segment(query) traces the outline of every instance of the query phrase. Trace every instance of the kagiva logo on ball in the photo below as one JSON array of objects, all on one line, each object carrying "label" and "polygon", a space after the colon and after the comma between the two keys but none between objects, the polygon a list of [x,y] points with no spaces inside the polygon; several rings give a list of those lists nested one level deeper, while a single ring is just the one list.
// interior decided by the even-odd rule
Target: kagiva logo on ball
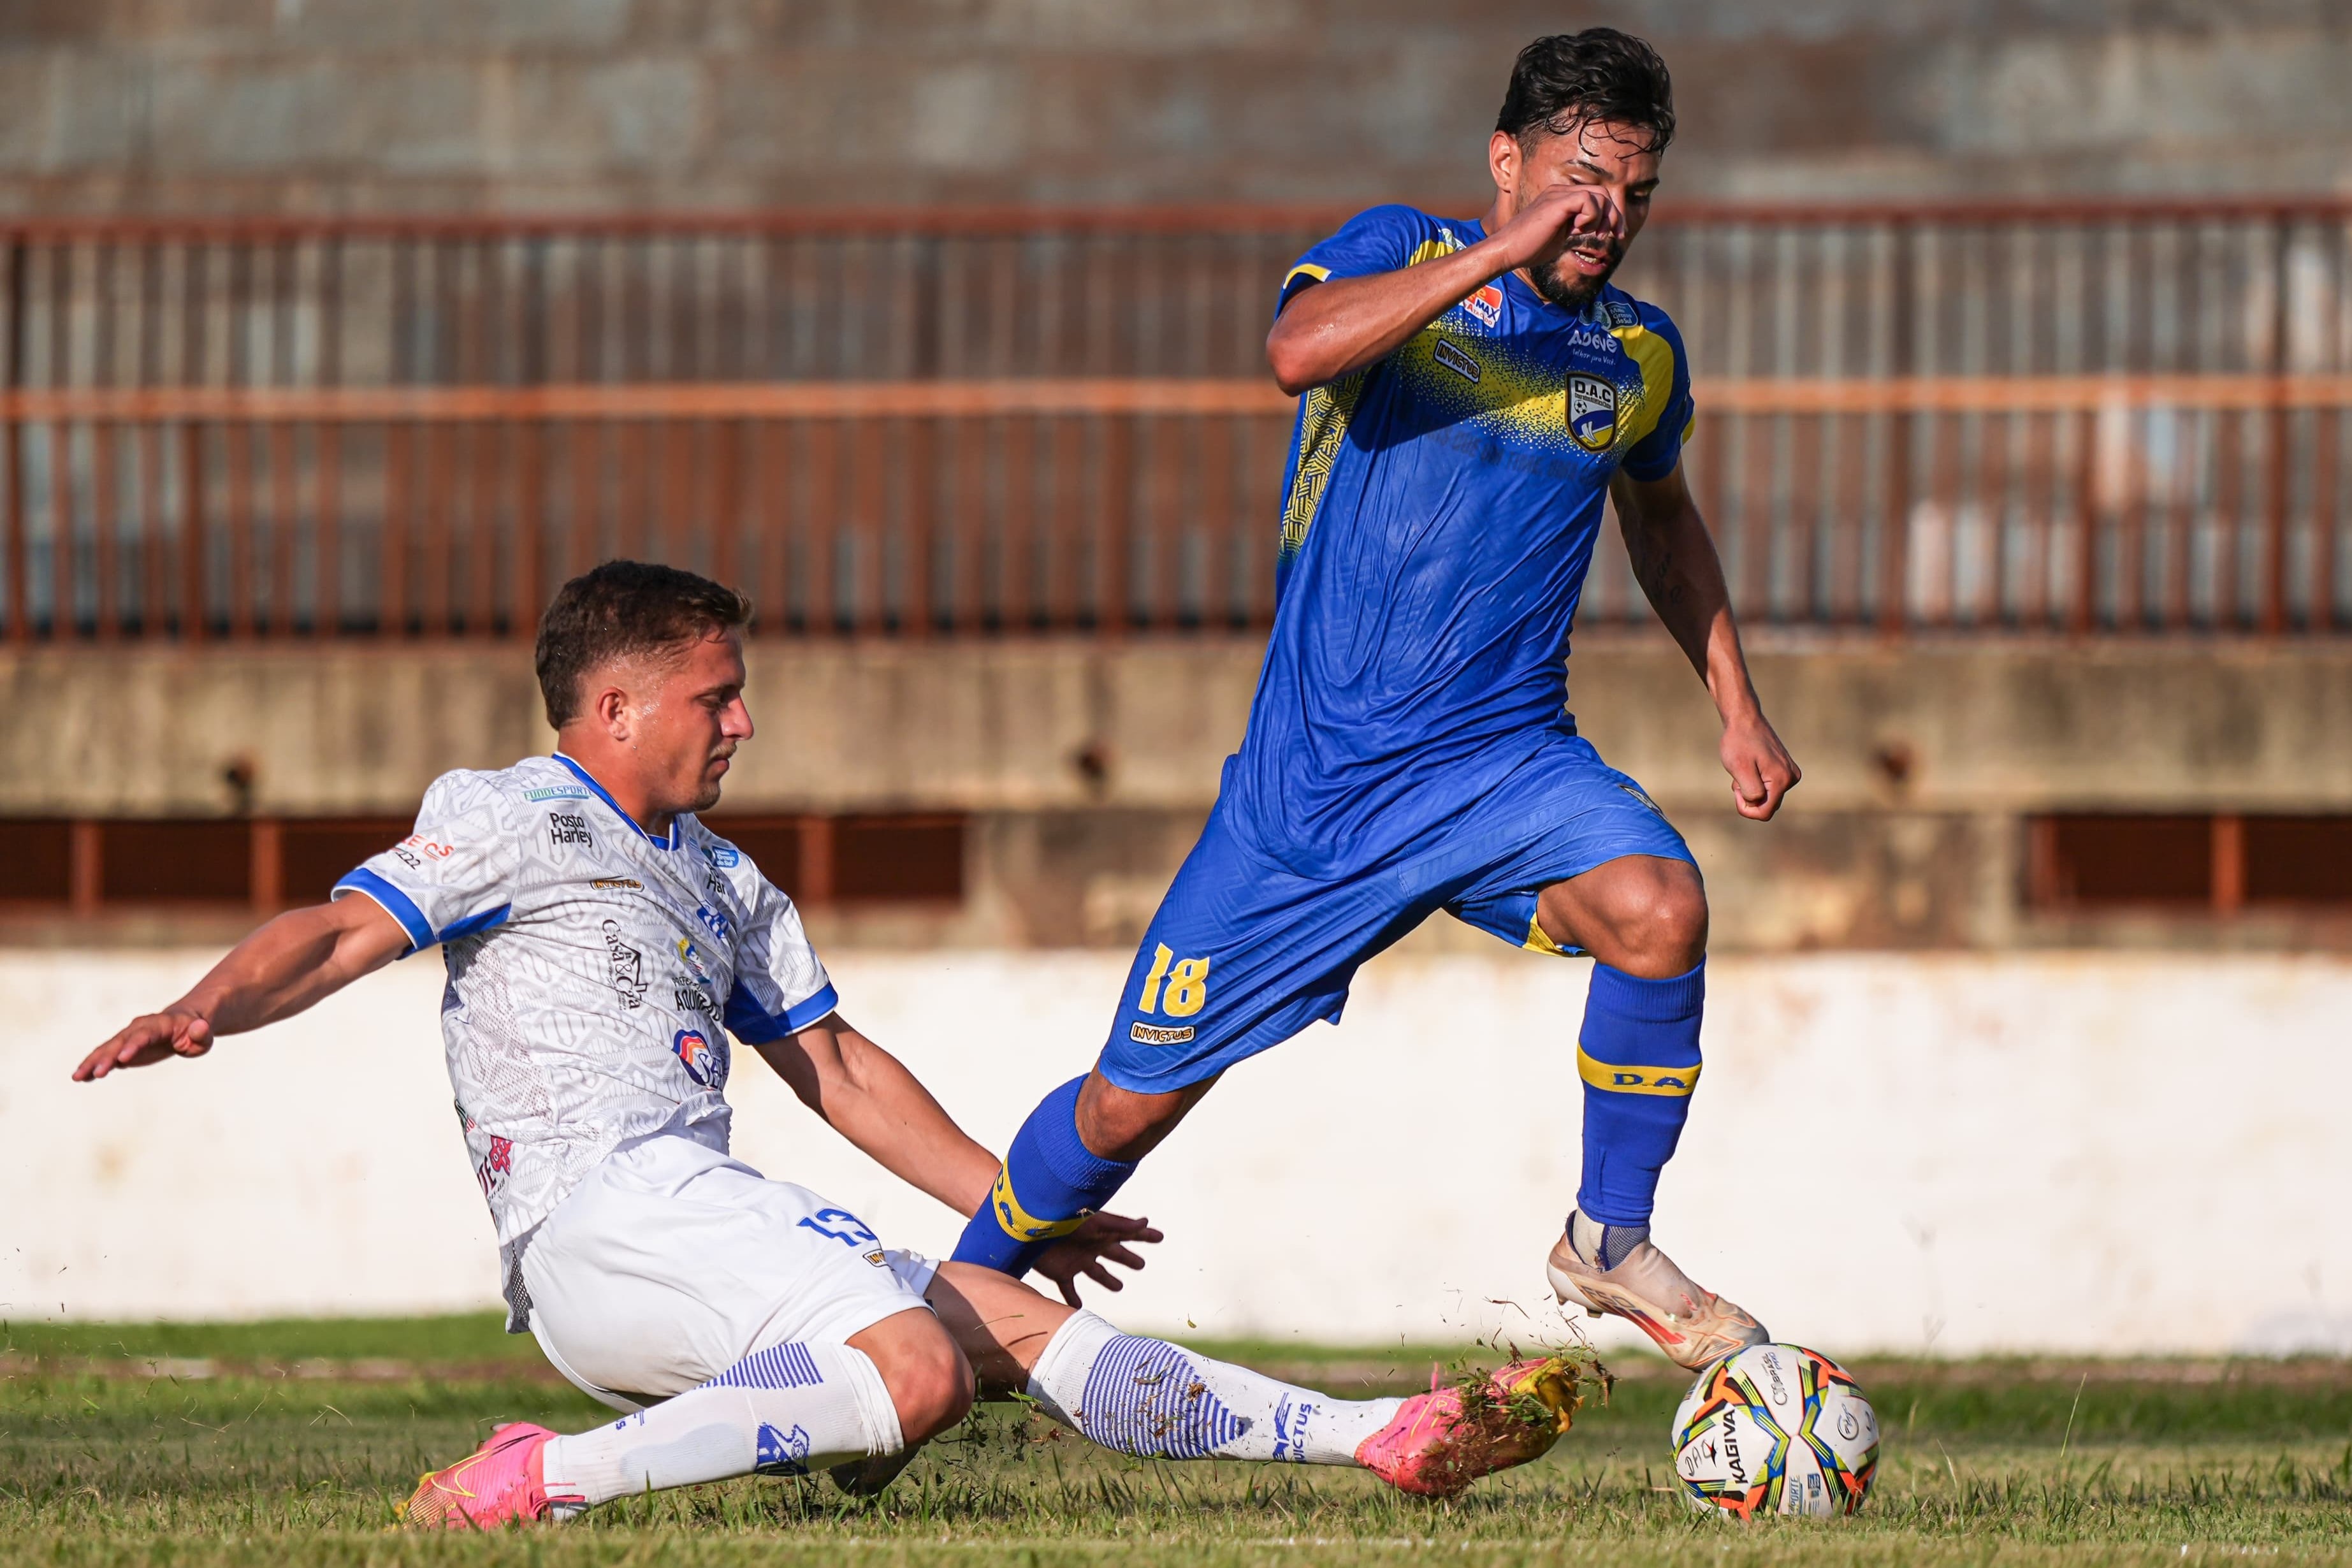
[{"label": "kagiva logo on ball", "polygon": [[1675,1470],[1693,1506],[1749,1519],[1759,1513],[1823,1516],[1853,1512],[1863,1504],[1874,1476],[1879,1436],[1874,1412],[1849,1373],[1818,1352],[1786,1343],[1749,1347],[1703,1370],[1676,1412],[1673,1428]]}]

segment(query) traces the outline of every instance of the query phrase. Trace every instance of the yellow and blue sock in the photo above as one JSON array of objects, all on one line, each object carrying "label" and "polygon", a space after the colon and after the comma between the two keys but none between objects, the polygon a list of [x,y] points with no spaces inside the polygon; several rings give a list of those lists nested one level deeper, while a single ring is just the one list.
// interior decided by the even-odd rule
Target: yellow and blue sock
[{"label": "yellow and blue sock", "polygon": [[1055,1089],[1035,1109],[1013,1138],[988,1200],[971,1218],[952,1255],[953,1261],[979,1264],[1019,1278],[1054,1241],[1069,1234],[1110,1199],[1137,1168],[1137,1163],[1106,1160],[1087,1150],[1076,1131],[1076,1106],[1083,1075]]},{"label": "yellow and blue sock", "polygon": [[1701,1066],[1699,1037],[1705,994],[1705,962],[1683,975],[1663,980],[1641,979],[1603,964],[1594,965],[1577,1056],[1584,1085],[1583,1161],[1578,1208],[1582,1217],[1609,1228],[1601,1265],[1613,1267],[1605,1245],[1623,1230],[1625,1247],[1646,1237],[1660,1173],[1676,1147]]}]

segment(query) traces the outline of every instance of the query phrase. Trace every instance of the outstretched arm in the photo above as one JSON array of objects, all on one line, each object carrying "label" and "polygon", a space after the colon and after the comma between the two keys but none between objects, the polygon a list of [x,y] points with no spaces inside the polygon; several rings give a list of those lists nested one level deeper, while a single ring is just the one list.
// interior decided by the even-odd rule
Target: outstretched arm
[{"label": "outstretched arm", "polygon": [[158,1013],[140,1016],[85,1058],[73,1072],[75,1081],[92,1081],[120,1068],[144,1066],[173,1058],[203,1056],[219,1036],[246,1032],[299,1013],[353,981],[394,960],[411,945],[399,922],[370,898],[352,896],[324,905],[299,909],[276,917],[244,940],[182,998]]},{"label": "outstretched arm", "polygon": [[1801,780],[1801,771],[1764,716],[1746,663],[1718,557],[1679,465],[1656,480],[1637,480],[1621,471],[1612,482],[1611,493],[1634,572],[1646,595],[1706,684],[1724,723],[1719,756],[1733,783],[1734,808],[1748,818],[1766,821],[1775,815],[1787,793]]},{"label": "outstretched arm", "polygon": [[[896,1058],[853,1028],[835,1011],[806,1028],[755,1047],[803,1102],[856,1146],[905,1181],[968,1216],[987,1203],[999,1169],[999,1159],[965,1133],[915,1076]],[[1124,1244],[1158,1241],[1161,1236],[1143,1220],[1100,1213],[1044,1256],[1034,1268],[1059,1285],[1065,1299],[1077,1305],[1074,1279],[1082,1273],[1114,1291],[1121,1286],[1104,1266],[1105,1258],[1139,1269],[1143,1260]]]},{"label": "outstretched arm", "polygon": [[1297,293],[1277,317],[1265,344],[1269,365],[1283,391],[1293,395],[1338,378],[1385,357],[1443,313],[1494,279],[1521,267],[1549,263],[1579,233],[1624,237],[1624,216],[1606,192],[1591,186],[1564,184],[1549,187],[1487,238],[1442,258],[1390,272],[1328,280]]}]

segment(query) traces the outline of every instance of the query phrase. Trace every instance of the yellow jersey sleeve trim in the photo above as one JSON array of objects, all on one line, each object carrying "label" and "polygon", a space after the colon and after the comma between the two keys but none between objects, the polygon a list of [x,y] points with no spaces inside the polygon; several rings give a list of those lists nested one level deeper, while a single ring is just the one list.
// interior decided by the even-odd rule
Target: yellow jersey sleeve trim
[{"label": "yellow jersey sleeve trim", "polygon": [[1282,289],[1286,292],[1291,284],[1301,277],[1309,278],[1318,282],[1328,281],[1330,274],[1329,268],[1314,264],[1302,262],[1293,267],[1284,279]]},{"label": "yellow jersey sleeve trim", "polygon": [[1042,1221],[1027,1214],[1013,1193],[1007,1170],[1002,1166],[992,1191],[991,1206],[1002,1229],[1014,1239],[1024,1242],[1062,1237],[1075,1232],[1088,1216],[1086,1213],[1064,1220]]},{"label": "yellow jersey sleeve trim", "polygon": [[1698,1064],[1685,1068],[1608,1064],[1597,1061],[1580,1047],[1578,1054],[1579,1074],[1583,1080],[1596,1088],[1612,1092],[1685,1098],[1692,1093],[1702,1069]]},{"label": "yellow jersey sleeve trim", "polygon": [[1665,411],[1672,394],[1675,368],[1674,351],[1666,340],[1638,323],[1610,329],[1640,371],[1643,380],[1641,405],[1631,425],[1630,432],[1620,437],[1622,446],[1630,447],[1647,437],[1656,427]]}]

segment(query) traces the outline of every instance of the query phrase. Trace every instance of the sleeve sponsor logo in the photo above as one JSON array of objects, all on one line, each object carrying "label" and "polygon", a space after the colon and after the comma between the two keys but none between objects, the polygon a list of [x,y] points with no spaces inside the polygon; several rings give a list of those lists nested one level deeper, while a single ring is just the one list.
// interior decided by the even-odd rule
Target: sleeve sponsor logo
[{"label": "sleeve sponsor logo", "polygon": [[584,816],[560,812],[551,812],[548,818],[548,828],[551,846],[559,847],[569,845],[593,847],[593,841]]},{"label": "sleeve sponsor logo", "polygon": [[577,784],[545,786],[526,791],[523,797],[526,801],[535,803],[555,800],[584,800],[593,798],[592,793]]},{"label": "sleeve sponsor logo", "polygon": [[453,846],[437,842],[421,835],[412,834],[394,847],[392,853],[412,870],[421,869],[424,860],[440,861],[447,859],[456,853]]},{"label": "sleeve sponsor logo", "polygon": [[1482,377],[1482,368],[1475,358],[1444,338],[1441,337],[1434,340],[1433,353],[1435,362],[1460,375],[1474,384],[1479,383]]},{"label": "sleeve sponsor logo", "polygon": [[1131,1040],[1147,1046],[1171,1046],[1188,1043],[1194,1039],[1197,1031],[1193,1026],[1152,1026],[1131,1021],[1129,1033]]},{"label": "sleeve sponsor logo", "polygon": [[615,921],[607,920],[603,922],[602,929],[608,954],[608,983],[625,1008],[633,1010],[640,1005],[646,986],[643,967],[642,952],[622,941],[621,929]]},{"label": "sleeve sponsor logo", "polygon": [[714,1089],[722,1088],[729,1072],[729,1052],[723,1041],[716,1045],[699,1030],[683,1029],[674,1035],[673,1048],[688,1076],[696,1084]]}]

